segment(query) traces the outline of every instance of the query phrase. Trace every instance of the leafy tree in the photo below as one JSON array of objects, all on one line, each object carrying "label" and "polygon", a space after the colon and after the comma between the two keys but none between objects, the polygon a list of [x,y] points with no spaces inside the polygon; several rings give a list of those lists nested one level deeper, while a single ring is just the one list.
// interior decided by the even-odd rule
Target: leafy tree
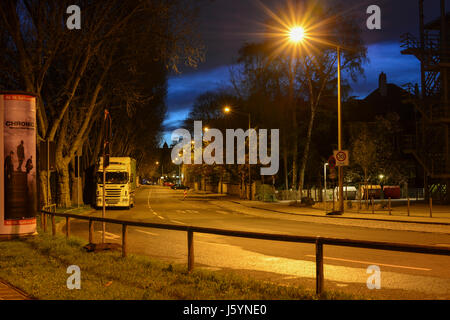
[{"label": "leafy tree", "polygon": [[[96,159],[101,147],[101,131],[91,135],[92,129],[99,130],[103,108],[110,108],[115,120],[116,136],[120,142],[115,144],[117,152],[130,153],[122,155],[142,155],[148,146],[145,142],[155,143],[164,110],[165,82],[170,71],[178,72],[180,63],[195,67],[203,58],[202,47],[194,34],[193,13],[196,5],[186,0],[127,1],[113,0],[107,2],[80,0],[76,3],[82,8],[83,22],[81,30],[68,30],[63,22],[66,16],[65,11],[72,2],[64,0],[41,1],[37,0],[4,0],[0,6],[0,41],[5,46],[1,53],[0,70],[5,76],[0,82],[0,88],[10,90],[23,90],[37,94],[38,140],[54,140],[57,144],[58,204],[62,207],[70,206],[70,192],[69,165],[78,151],[89,145],[89,155]],[[145,133],[145,126],[152,121],[158,124]],[[135,119],[138,130],[133,132],[130,124]],[[44,177],[41,186],[44,195],[46,189]],[[121,146],[121,135],[128,143]],[[148,114],[157,115],[152,119],[143,116]],[[153,81],[145,81],[154,75]],[[128,117],[124,117],[124,109]]]}]

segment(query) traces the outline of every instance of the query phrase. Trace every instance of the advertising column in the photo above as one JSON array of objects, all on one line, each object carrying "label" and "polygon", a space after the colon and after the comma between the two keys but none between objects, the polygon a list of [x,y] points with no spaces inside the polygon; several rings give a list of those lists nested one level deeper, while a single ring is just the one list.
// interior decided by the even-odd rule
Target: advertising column
[{"label": "advertising column", "polygon": [[24,93],[0,93],[0,155],[3,163],[0,172],[0,182],[2,186],[0,194],[0,236],[23,235],[36,233],[37,198],[36,181],[37,181],[36,158],[36,99],[33,95]]}]

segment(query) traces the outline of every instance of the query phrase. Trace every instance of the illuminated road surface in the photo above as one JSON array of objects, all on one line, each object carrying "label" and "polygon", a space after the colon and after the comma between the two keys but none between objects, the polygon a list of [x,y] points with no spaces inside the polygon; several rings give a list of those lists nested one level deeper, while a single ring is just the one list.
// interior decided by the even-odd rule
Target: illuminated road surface
[{"label": "illuminated road surface", "polygon": [[[300,217],[247,208],[225,200],[220,200],[199,196],[188,196],[187,200],[183,201],[183,192],[160,187],[142,187],[138,190],[136,207],[130,210],[107,210],[107,216],[112,218],[239,230],[297,235],[322,236],[431,245],[450,245],[450,226],[439,227],[439,232],[426,232],[427,226],[416,226],[424,232],[402,230],[402,223],[389,223],[389,229],[395,229],[397,225],[399,230],[385,230],[386,223],[373,221],[357,221],[329,218]],[[450,299],[450,257],[331,246],[324,246],[325,288],[341,290],[369,298],[382,299]],[[299,284],[313,289],[315,274],[315,249],[313,244],[297,244],[228,237],[195,233],[195,266],[217,269],[231,269],[236,272],[250,275],[254,278],[286,284]],[[129,252],[153,256],[176,263],[187,263],[187,246],[186,233],[159,229],[129,228]],[[381,290],[368,290],[366,283],[369,276],[366,271],[370,265],[378,265],[381,270]],[[110,242],[121,242],[121,225],[107,225],[106,239]],[[87,222],[73,222],[71,228],[74,233],[87,239]],[[100,225],[96,225],[96,241],[101,240]],[[101,211],[96,211],[94,215],[101,215]]]}]

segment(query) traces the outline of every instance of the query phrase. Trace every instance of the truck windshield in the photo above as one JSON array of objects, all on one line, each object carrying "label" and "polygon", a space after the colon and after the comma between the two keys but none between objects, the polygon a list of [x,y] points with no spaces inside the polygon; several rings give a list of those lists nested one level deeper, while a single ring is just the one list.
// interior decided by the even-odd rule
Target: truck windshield
[{"label": "truck windshield", "polygon": [[[106,184],[124,184],[128,183],[128,173],[126,172],[106,172]],[[97,175],[97,181],[98,185],[103,183],[103,172],[98,172]]]}]

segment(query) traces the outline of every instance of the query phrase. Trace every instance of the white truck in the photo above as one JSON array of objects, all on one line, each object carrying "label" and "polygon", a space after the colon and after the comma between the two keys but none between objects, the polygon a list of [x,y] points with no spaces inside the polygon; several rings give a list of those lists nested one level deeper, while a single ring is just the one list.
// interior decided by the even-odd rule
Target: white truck
[{"label": "white truck", "polygon": [[[110,164],[106,167],[105,202],[105,207],[124,207],[128,209],[134,206],[135,202],[136,182],[136,160],[129,157],[110,157]],[[103,158],[101,157],[98,162],[96,177],[97,178],[96,191],[96,208],[103,208]]]}]

